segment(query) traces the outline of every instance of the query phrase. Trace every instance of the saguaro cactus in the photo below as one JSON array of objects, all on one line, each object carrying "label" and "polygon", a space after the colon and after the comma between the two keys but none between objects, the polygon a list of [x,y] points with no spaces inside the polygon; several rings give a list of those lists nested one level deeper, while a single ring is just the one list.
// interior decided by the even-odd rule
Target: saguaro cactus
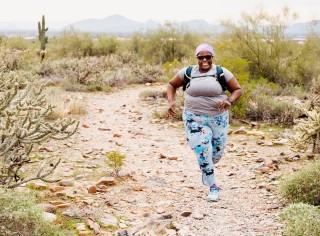
[{"label": "saguaro cactus", "polygon": [[45,17],[43,14],[42,19],[42,23],[38,22],[38,28],[39,36],[38,36],[40,43],[40,50],[41,62],[44,58],[46,53],[46,44],[48,41],[48,37],[44,34],[46,34],[46,31],[48,31],[48,26],[46,29],[45,24]]}]

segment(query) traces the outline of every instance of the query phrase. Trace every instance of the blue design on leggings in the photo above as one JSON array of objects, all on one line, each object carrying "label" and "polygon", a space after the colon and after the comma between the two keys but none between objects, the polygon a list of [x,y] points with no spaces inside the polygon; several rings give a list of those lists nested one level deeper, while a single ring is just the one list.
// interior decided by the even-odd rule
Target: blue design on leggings
[{"label": "blue design on leggings", "polygon": [[183,118],[185,129],[187,141],[190,147],[195,153],[197,157],[199,166],[201,170],[202,174],[202,181],[204,185],[211,186],[215,184],[214,166],[221,158],[224,152],[225,148],[228,130],[229,120],[229,115],[228,111],[225,112],[216,116],[197,115],[184,109]]}]

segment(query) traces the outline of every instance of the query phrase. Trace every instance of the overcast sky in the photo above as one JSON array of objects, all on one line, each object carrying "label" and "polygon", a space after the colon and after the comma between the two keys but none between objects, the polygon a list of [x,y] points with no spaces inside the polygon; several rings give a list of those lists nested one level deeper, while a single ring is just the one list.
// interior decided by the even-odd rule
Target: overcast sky
[{"label": "overcast sky", "polygon": [[300,17],[296,22],[304,22],[317,19],[320,19],[320,0],[198,0],[115,0],[19,0],[0,0],[0,22],[7,22],[30,21],[38,22],[43,14],[46,16],[46,21],[49,22],[61,21],[71,23],[81,20],[90,18],[101,19],[114,14],[119,14],[133,20],[141,22],[145,22],[149,20],[153,20],[159,23],[166,21],[180,22],[186,20],[203,19],[212,24],[218,24],[221,19],[232,19],[235,21],[240,18],[240,14],[244,11],[250,13],[261,7],[271,13],[280,13],[283,7],[287,6],[292,10],[297,12]]}]

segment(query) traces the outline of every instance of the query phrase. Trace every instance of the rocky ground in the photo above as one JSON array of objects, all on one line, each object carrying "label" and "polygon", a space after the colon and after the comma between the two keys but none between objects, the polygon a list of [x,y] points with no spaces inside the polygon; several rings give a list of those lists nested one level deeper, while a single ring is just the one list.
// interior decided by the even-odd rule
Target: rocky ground
[{"label": "rocky ground", "polygon": [[[55,172],[55,177],[60,177],[62,181],[51,184],[43,184],[38,181],[34,182],[34,188],[47,189],[39,192],[39,197],[48,212],[47,218],[58,219],[56,215],[62,214],[66,220],[73,219],[79,224],[74,225],[79,235],[114,235],[115,229],[117,235],[135,235],[227,236],[283,235],[283,226],[278,217],[284,207],[277,194],[277,188],[280,176],[299,168],[303,158],[291,152],[287,146],[284,133],[279,133],[274,129],[260,127],[257,130],[255,124],[241,124],[245,127],[231,126],[226,153],[216,167],[216,178],[221,189],[219,202],[207,202],[206,197],[209,189],[201,184],[201,175],[195,156],[186,143],[181,123],[164,123],[154,118],[151,113],[161,105],[140,100],[139,95],[142,91],[154,89],[165,90],[165,85],[153,87],[141,86],[110,94],[101,93],[89,94],[72,94],[87,103],[88,114],[81,117],[79,131],[69,140],[44,144],[40,149],[46,151],[42,155],[62,156],[63,160]],[[126,155],[124,168],[119,174],[122,178],[113,178],[111,169],[105,164],[106,152],[117,150]]]}]

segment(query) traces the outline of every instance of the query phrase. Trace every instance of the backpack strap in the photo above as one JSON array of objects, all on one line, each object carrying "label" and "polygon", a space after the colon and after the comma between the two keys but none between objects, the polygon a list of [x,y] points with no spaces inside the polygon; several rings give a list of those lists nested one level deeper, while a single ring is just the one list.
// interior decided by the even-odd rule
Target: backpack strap
[{"label": "backpack strap", "polygon": [[229,88],[228,87],[224,74],[223,69],[222,70],[221,66],[217,65],[216,68],[217,74],[216,72],[216,77],[221,86],[223,91],[225,91]]},{"label": "backpack strap", "polygon": [[[223,91],[226,91],[228,88],[224,74],[223,69],[222,70],[221,66],[217,65],[216,67],[216,71],[217,71],[216,75],[212,75],[212,76],[217,78],[217,80],[220,84],[222,88]],[[185,72],[183,82],[183,91],[185,91],[189,86],[190,85],[191,73],[193,67],[192,66],[188,66]],[[203,77],[209,76],[207,75],[205,76],[198,76],[194,78]]]},{"label": "backpack strap", "polygon": [[188,86],[189,88],[190,82],[191,72],[193,67],[191,66],[189,66],[186,70],[185,75],[184,73],[183,86],[183,91],[185,91]]}]

